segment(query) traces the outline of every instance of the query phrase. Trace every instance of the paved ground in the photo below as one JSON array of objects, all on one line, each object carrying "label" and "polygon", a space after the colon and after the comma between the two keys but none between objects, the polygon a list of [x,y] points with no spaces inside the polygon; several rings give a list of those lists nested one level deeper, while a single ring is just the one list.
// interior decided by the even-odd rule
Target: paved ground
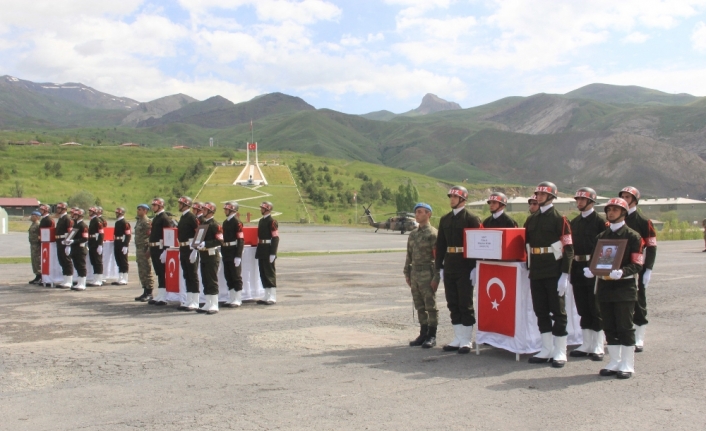
[{"label": "paved ground", "polygon": [[[279,304],[269,307],[250,304],[212,316],[178,312],[172,307],[153,307],[131,301],[138,292],[137,286],[96,288],[81,293],[26,286],[26,265],[0,265],[0,429],[14,430],[349,429],[431,429],[536,430],[544,429],[625,430],[702,429],[706,423],[705,380],[706,267],[700,241],[661,243],[649,296],[651,313],[645,352],[637,355],[635,377],[626,381],[598,377],[599,364],[586,360],[571,360],[563,370],[514,361],[514,354],[483,346],[480,356],[405,347],[416,332],[409,293],[400,276],[403,253],[324,256],[279,259]],[[442,299],[440,341],[451,339],[448,316]],[[363,232],[340,235],[342,244],[355,244],[357,235],[381,239]]]}]

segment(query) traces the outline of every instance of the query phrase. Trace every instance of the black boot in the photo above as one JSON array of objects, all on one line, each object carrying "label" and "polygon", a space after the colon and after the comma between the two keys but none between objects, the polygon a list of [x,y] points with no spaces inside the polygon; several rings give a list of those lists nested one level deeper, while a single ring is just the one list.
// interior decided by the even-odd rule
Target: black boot
[{"label": "black boot", "polygon": [[427,349],[436,346],[436,337],[437,327],[435,326],[429,326],[427,335],[422,347],[423,348]]},{"label": "black boot", "polygon": [[135,298],[134,299],[135,301],[140,302],[146,302],[150,300],[152,300],[152,289],[143,289],[143,293],[142,295]]},{"label": "black boot", "polygon": [[28,283],[30,284],[42,284],[42,279],[41,275],[36,275],[34,279],[33,280]]},{"label": "black boot", "polygon": [[418,337],[414,340],[409,342],[410,347],[411,346],[422,346],[422,345],[426,339],[429,327],[425,324],[422,324],[420,328],[420,333]]}]

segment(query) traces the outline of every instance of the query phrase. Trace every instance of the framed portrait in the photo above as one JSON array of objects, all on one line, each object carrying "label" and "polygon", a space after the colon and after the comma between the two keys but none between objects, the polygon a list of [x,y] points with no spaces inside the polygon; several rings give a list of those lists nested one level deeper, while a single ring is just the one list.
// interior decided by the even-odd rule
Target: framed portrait
[{"label": "framed portrait", "polygon": [[601,276],[609,275],[612,270],[620,269],[624,253],[627,247],[627,239],[599,239],[593,253],[589,268],[593,274]]},{"label": "framed portrait", "polygon": [[206,234],[209,227],[208,223],[205,225],[200,225],[197,230],[194,236],[194,238],[191,244],[192,248],[196,248],[196,246],[205,240]]},{"label": "framed portrait", "polygon": [[77,228],[73,228],[68,234],[66,238],[66,240],[74,240],[78,232],[78,230]]}]

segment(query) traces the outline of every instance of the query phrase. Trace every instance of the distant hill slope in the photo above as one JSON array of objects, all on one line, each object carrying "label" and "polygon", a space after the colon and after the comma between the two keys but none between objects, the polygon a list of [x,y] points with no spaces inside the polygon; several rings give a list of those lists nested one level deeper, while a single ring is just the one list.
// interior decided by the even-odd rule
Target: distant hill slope
[{"label": "distant hill slope", "polygon": [[419,107],[401,114],[396,114],[386,110],[372,112],[361,115],[363,117],[367,119],[381,121],[389,121],[395,118],[405,116],[410,117],[421,116],[445,111],[460,110],[462,109],[460,105],[454,102],[447,101],[431,93],[427,93],[423,98]]},{"label": "distant hill slope", "polygon": [[136,126],[141,122],[151,118],[160,118],[166,114],[177,110],[191,103],[199,101],[187,95],[181,94],[176,94],[157,99],[146,103],[140,103],[138,107],[130,112],[130,114],[122,120],[121,125],[132,127]]},{"label": "distant hill slope", "polygon": [[594,100],[605,103],[655,104],[662,105],[680,106],[688,104],[695,101],[697,97],[685,93],[677,94],[671,94],[647,88],[636,86],[622,86],[596,83],[590,84],[565,94],[568,97]]}]

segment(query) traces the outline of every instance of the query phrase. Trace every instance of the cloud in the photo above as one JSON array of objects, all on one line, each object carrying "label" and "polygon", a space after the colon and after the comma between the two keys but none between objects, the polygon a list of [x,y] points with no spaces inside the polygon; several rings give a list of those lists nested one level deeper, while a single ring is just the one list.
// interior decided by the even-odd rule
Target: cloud
[{"label": "cloud", "polygon": [[703,21],[699,21],[695,26],[691,36],[691,40],[693,48],[697,51],[702,53],[706,53],[706,25]]},{"label": "cloud", "polygon": [[631,43],[638,44],[643,43],[648,40],[650,36],[644,33],[640,32],[632,32],[623,38],[623,41],[627,43]]}]

